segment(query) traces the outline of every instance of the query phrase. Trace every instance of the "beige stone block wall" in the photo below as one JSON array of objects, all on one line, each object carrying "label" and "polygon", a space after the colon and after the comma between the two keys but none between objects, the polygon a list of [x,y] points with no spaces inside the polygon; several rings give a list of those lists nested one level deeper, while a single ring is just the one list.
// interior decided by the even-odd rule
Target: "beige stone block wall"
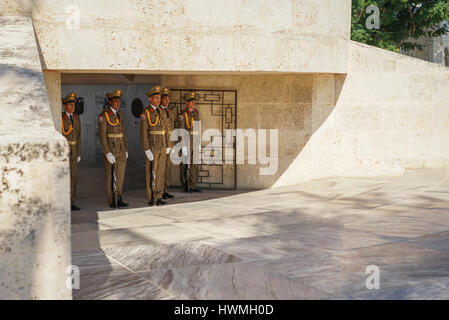
[{"label": "beige stone block wall", "polygon": [[[160,79],[163,86],[179,89],[230,89],[237,90],[237,128],[242,129],[277,129],[279,137],[278,152],[278,168],[275,174],[266,176],[260,175],[260,168],[267,165],[255,164],[248,164],[245,153],[245,163],[237,165],[237,188],[242,189],[267,188],[272,186],[282,175],[296,158],[312,134],[313,126],[319,127],[331,111],[336,100],[335,95],[340,86],[336,76],[327,74],[319,75],[306,74],[288,75],[278,75],[264,74],[262,75],[165,75]],[[324,87],[322,95],[316,93],[316,87]],[[270,146],[268,134],[267,135],[267,153]]]},{"label": "beige stone block wall", "polygon": [[[397,176],[402,174],[406,168],[434,168],[447,166],[449,157],[449,106],[449,68],[351,41],[349,70],[346,79],[341,75],[336,76],[335,87],[341,89],[341,95],[336,94],[337,100],[336,105],[322,125],[314,126],[316,131],[294,161],[273,186],[279,186],[297,183],[313,179],[337,176]],[[315,102],[330,101],[332,86],[327,84],[325,77],[316,82],[314,93],[318,95]]]},{"label": "beige stone block wall", "polygon": [[[90,1],[80,0],[5,0],[0,3],[0,15],[31,15],[42,52],[45,69],[58,70],[127,71],[131,73],[140,71],[158,73],[162,71],[191,72],[205,71],[230,72],[298,72],[346,73],[347,69],[351,0],[262,0],[254,1],[232,0],[171,0],[167,1],[149,0],[144,1],[122,0],[109,1],[105,0]],[[79,18],[79,28],[73,24]],[[70,11],[71,6],[76,6],[76,11]]]}]

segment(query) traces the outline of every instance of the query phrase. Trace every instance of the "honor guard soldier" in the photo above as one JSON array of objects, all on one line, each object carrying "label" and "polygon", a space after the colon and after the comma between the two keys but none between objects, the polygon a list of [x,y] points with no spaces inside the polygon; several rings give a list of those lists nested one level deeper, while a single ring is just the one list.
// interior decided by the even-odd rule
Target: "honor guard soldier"
[{"label": "honor guard soldier", "polygon": [[66,138],[69,145],[70,177],[71,208],[71,210],[81,210],[75,204],[76,195],[77,173],[78,162],[81,160],[81,126],[79,116],[74,114],[75,104],[77,98],[75,93],[68,93],[62,100],[65,111],[62,114],[62,135]]},{"label": "honor guard soldier", "polygon": [[161,103],[160,108],[162,116],[162,120],[164,123],[164,127],[166,139],[166,155],[165,170],[164,187],[163,192],[162,199],[173,198],[174,196],[167,192],[170,186],[171,168],[171,161],[170,154],[172,154],[173,146],[173,141],[170,141],[170,135],[174,129],[175,117],[175,112],[169,107],[170,99],[170,90],[167,88],[163,88],[161,95]]},{"label": "honor guard soldier", "polygon": [[[182,152],[183,158],[189,160],[182,162],[180,167],[181,171],[180,174],[182,183],[184,187],[184,192],[202,192],[197,186],[198,180],[198,165],[193,163],[194,139],[193,140],[194,135],[199,135],[201,134],[195,126],[195,122],[200,120],[199,112],[195,108],[197,97],[196,92],[192,92],[183,96],[186,106],[186,108],[182,111],[180,116],[181,128],[185,129],[190,138],[189,146],[185,142],[182,148]],[[201,150],[201,143],[199,147]],[[187,157],[189,153],[190,158]]]},{"label": "honor guard soldier", "polygon": [[121,98],[124,91],[118,90],[114,90],[106,94],[109,106],[102,111],[98,118],[98,133],[104,158],[106,178],[106,187],[108,204],[111,208],[126,207],[130,205],[123,201],[122,196],[126,165],[128,156],[127,141],[124,117],[119,108],[121,104]]},{"label": "honor guard soldier", "polygon": [[166,138],[164,128],[164,123],[162,119],[163,115],[159,107],[161,100],[161,86],[155,85],[146,93],[150,101],[150,105],[144,108],[140,118],[140,132],[142,148],[146,156],[146,187],[148,202],[150,206],[156,205],[158,206],[168,204],[162,198],[164,185],[165,175],[166,147]]}]

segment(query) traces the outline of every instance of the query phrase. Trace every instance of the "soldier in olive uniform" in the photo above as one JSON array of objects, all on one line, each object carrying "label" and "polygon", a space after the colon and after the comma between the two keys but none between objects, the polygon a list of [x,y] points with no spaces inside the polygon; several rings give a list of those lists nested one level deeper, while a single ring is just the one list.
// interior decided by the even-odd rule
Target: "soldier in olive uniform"
[{"label": "soldier in olive uniform", "polygon": [[156,85],[147,92],[147,96],[149,97],[150,105],[144,108],[140,118],[140,132],[142,148],[146,156],[146,187],[148,202],[150,206],[156,205],[158,206],[168,204],[162,198],[164,185],[165,175],[166,147],[166,139],[162,112],[159,108],[161,97],[161,90],[160,86]]},{"label": "soldier in olive uniform", "polygon": [[125,174],[126,164],[128,156],[127,141],[124,117],[122,113],[119,109],[121,102],[121,97],[123,93],[121,90],[113,90],[112,93],[107,93],[106,96],[108,99],[109,106],[102,111],[98,118],[98,133],[104,158],[106,178],[106,183],[107,199],[110,207],[114,208],[121,207],[126,207],[130,205],[125,203],[122,198],[123,185]]},{"label": "soldier in olive uniform", "polygon": [[[182,154],[184,159],[188,159],[187,164],[183,161],[180,166],[180,171],[181,181],[184,187],[184,192],[202,192],[197,186],[198,180],[198,165],[193,163],[194,142],[193,144],[194,135],[199,135],[202,133],[197,131],[196,132],[194,123],[200,120],[199,112],[195,109],[195,105],[197,98],[195,92],[191,92],[183,97],[186,103],[186,108],[182,111],[180,116],[181,128],[185,129],[191,139],[188,146],[185,142],[182,148]],[[198,151],[201,152],[201,143]],[[190,155],[190,158],[188,158],[188,151]],[[188,176],[188,186],[187,181],[186,176]]]},{"label": "soldier in olive uniform", "polygon": [[170,136],[174,128],[175,116],[175,112],[169,107],[170,99],[170,90],[167,88],[163,88],[161,96],[161,103],[160,108],[162,116],[162,120],[164,123],[164,127],[166,138],[166,146],[167,144],[166,152],[165,173],[163,194],[162,199],[173,198],[174,196],[167,192],[170,186],[171,166],[171,161],[170,154],[172,153],[173,141],[170,141]]},{"label": "soldier in olive uniform", "polygon": [[71,210],[81,210],[75,204],[76,195],[77,173],[78,162],[81,160],[81,126],[79,116],[74,114],[76,98],[76,93],[70,93],[62,99],[63,105],[65,110],[62,114],[62,135],[66,138],[69,145],[70,176]]}]

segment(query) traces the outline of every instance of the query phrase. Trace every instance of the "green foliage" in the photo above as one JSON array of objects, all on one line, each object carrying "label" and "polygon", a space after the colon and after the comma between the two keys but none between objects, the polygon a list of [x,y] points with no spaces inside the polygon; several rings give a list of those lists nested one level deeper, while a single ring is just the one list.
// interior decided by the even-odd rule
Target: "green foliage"
[{"label": "green foliage", "polygon": [[[411,50],[415,48],[422,49],[421,45],[408,41],[411,39],[417,39],[421,37],[435,37],[443,35],[449,30],[447,25],[442,25],[441,21],[449,21],[449,5],[448,0],[424,0],[420,1],[406,0],[352,0],[351,40],[357,41],[382,48],[394,51],[399,51],[399,48],[406,51]],[[380,11],[380,29],[374,29],[370,30],[366,28],[366,21],[372,14],[365,11],[368,5],[374,5],[378,7]]]}]

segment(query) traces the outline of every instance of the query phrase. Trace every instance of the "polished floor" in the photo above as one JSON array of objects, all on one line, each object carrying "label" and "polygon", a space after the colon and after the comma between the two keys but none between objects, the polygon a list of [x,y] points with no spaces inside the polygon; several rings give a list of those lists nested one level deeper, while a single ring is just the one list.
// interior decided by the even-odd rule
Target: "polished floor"
[{"label": "polished floor", "polygon": [[[72,213],[72,263],[80,268],[81,280],[80,289],[73,292],[75,299],[449,299],[449,179],[447,170],[409,170],[400,178],[374,178],[366,179],[344,178],[324,179],[287,187],[251,192],[209,191],[188,196],[175,190],[175,200],[169,206],[147,208],[141,170],[129,170],[125,200],[131,203],[131,208],[117,211],[106,207],[102,168],[81,168],[79,200],[80,211]],[[367,267],[375,265],[379,271],[379,289],[366,289]]]}]

